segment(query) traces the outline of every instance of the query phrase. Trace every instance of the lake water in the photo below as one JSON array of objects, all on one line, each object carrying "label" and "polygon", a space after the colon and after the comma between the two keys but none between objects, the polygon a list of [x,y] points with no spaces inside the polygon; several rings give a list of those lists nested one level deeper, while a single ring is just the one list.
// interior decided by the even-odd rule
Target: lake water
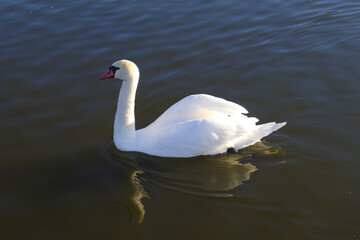
[{"label": "lake water", "polygon": [[[146,1],[142,0],[124,1],[36,1],[14,0],[1,3],[1,30],[0,146],[0,239],[360,239],[360,233],[360,110],[360,2],[335,0],[251,1],[218,0],[212,1]],[[172,104],[189,94],[204,93],[215,95],[240,104],[249,110],[249,115],[258,117],[261,123],[288,121],[288,125],[267,137],[263,141],[236,153],[180,159],[160,158],[138,153],[130,153],[117,151],[112,140],[113,121],[120,81],[101,81],[97,79],[115,61],[122,58],[131,59],[139,66],[141,75],[136,101],[136,126],[140,128],[147,126]]]}]

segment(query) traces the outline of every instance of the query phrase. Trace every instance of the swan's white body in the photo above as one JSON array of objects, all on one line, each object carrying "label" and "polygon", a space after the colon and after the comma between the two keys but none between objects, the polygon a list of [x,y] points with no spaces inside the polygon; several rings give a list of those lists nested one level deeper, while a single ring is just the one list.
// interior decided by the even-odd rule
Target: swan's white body
[{"label": "swan's white body", "polygon": [[282,123],[268,123],[256,126],[257,118],[244,116],[248,111],[238,104],[219,98],[204,94],[193,95],[186,97],[173,105],[167,110],[156,120],[146,128],[135,130],[135,120],[134,113],[136,88],[137,88],[139,77],[139,71],[135,64],[127,60],[120,60],[111,65],[116,68],[113,72],[109,71],[111,76],[105,74],[102,78],[114,77],[124,81],[120,91],[114,126],[114,141],[117,148],[123,151],[136,151],[146,153],[151,155],[169,157],[190,157],[200,155],[204,155],[217,154],[226,152],[228,148],[240,149],[253,144],[286,124],[286,122]]}]

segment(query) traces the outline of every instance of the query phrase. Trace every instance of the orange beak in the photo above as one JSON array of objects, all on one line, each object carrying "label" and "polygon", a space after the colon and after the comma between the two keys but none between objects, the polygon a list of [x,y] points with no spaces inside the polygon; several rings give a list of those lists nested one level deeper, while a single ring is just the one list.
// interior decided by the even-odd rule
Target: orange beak
[{"label": "orange beak", "polygon": [[99,79],[101,79],[114,78],[114,74],[115,75],[113,71],[113,70],[110,69],[108,72],[100,76]]}]

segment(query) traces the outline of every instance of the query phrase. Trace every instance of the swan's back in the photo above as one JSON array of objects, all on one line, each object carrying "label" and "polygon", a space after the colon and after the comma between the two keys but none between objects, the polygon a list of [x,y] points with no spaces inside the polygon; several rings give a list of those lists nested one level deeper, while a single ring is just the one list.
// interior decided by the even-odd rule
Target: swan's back
[{"label": "swan's back", "polygon": [[162,126],[175,123],[193,120],[198,119],[202,119],[207,118],[216,114],[235,114],[248,113],[248,111],[243,107],[235,103],[220,98],[205,94],[198,94],[194,95],[191,95],[184,98],[173,105],[162,114],[153,124],[159,125],[161,124]]}]

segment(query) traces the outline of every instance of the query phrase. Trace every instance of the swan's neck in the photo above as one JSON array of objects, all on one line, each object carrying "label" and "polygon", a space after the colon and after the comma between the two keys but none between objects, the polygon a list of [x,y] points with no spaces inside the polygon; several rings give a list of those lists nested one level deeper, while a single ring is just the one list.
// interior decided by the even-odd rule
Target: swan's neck
[{"label": "swan's neck", "polygon": [[115,144],[118,149],[127,151],[131,150],[135,140],[135,118],[134,114],[135,102],[135,96],[138,83],[139,76],[138,74],[130,77],[133,79],[123,81],[119,96],[115,118],[114,127],[114,140]]}]

